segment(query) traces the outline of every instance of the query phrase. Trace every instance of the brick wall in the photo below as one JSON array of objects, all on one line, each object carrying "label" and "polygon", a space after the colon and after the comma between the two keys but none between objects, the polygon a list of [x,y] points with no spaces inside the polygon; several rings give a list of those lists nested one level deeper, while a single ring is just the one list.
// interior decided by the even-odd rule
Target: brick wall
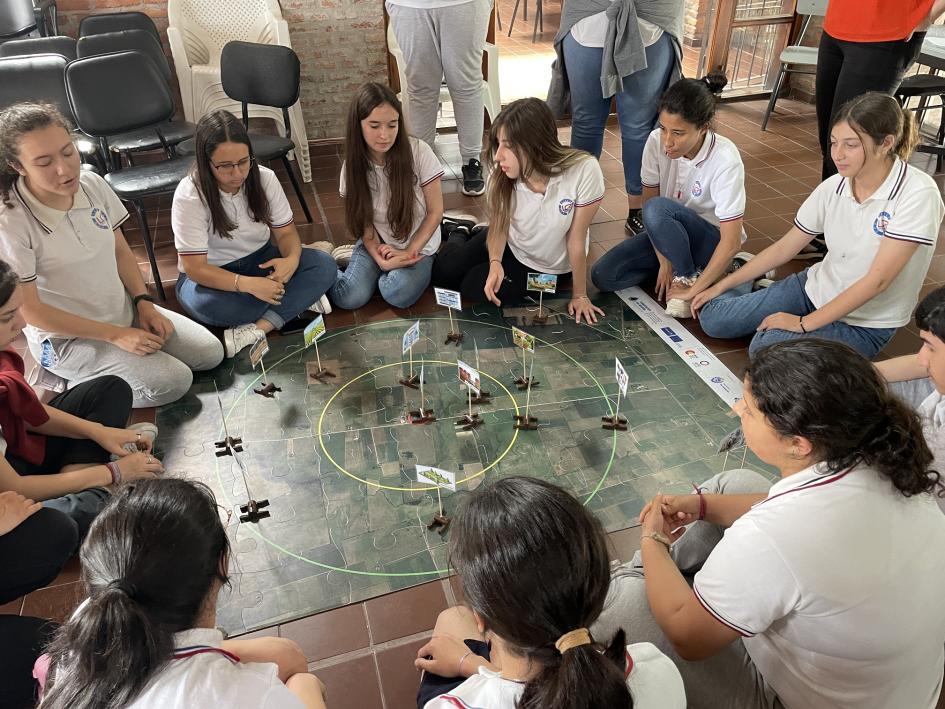
[{"label": "brick wall", "polygon": [[[293,47],[300,57],[302,68],[301,97],[309,140],[342,137],[345,109],[353,90],[365,80],[387,81],[386,46],[384,32],[382,0],[282,0],[283,14],[288,23]],[[58,0],[60,33],[76,37],[81,17],[91,14],[124,11],[142,11],[153,18],[165,41],[165,49],[170,60],[170,52],[166,45],[167,0]],[[222,10],[227,0],[219,0]]]},{"label": "brick wall", "polygon": [[708,0],[686,0],[685,7],[683,42],[686,46],[695,47],[701,47],[703,43],[706,29],[706,23],[708,11]]}]

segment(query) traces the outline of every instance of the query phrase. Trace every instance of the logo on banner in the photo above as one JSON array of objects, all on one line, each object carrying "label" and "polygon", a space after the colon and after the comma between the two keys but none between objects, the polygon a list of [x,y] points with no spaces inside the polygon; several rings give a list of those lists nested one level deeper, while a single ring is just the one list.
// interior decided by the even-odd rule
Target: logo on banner
[{"label": "logo on banner", "polygon": [[886,211],[881,211],[874,221],[873,226],[874,233],[878,236],[883,237],[885,236],[887,226],[892,216]]},{"label": "logo on banner", "polygon": [[568,198],[560,200],[558,207],[560,214],[565,216],[569,215],[572,211],[574,207],[574,201]]}]

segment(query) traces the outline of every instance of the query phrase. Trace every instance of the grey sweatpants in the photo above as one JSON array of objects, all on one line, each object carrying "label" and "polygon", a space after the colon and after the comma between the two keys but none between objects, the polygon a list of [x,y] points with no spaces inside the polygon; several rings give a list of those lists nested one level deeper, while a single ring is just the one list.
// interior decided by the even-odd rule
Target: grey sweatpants
[{"label": "grey sweatpants", "polygon": [[408,86],[402,88],[410,97],[410,114],[407,118],[411,134],[433,147],[441,83],[444,76],[453,102],[462,162],[480,158],[484,123],[482,89],[482,56],[492,4],[492,0],[470,0],[459,5],[429,9],[406,7],[387,2],[386,6],[397,42],[403,51]]},{"label": "grey sweatpants", "polygon": [[[126,381],[133,390],[133,408],[158,406],[172,402],[182,397],[190,389],[193,379],[193,370],[200,371],[212,369],[222,361],[224,352],[221,342],[203,326],[181,314],[156,306],[159,311],[173,323],[174,332],[160,351],[144,356],[133,354],[107,342],[80,338],[51,340],[59,362],[46,369],[68,381],[69,387],[103,375],[115,375]],[[39,362],[41,353],[31,345],[32,356]]]},{"label": "grey sweatpants", "polygon": [[[682,675],[689,709],[783,709],[783,705],[755,667],[740,638],[709,660],[691,662],[680,659],[650,613],[645,587],[642,559],[639,550],[630,562],[618,566],[614,569],[609,592],[602,614],[590,629],[595,639],[606,644],[621,627],[627,632],[627,642],[651,642],[674,661]],[[687,577],[696,573],[722,537],[724,528],[705,522],[694,522],[672,548],[672,555],[679,568]],[[714,476],[700,487],[708,494],[742,494],[768,491],[771,481],[750,470],[729,470]]]}]

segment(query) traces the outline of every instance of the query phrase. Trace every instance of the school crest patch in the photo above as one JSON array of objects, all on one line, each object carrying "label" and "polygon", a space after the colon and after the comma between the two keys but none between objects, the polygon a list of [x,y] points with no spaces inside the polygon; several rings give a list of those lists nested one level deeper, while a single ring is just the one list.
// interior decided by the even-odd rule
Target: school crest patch
[{"label": "school crest patch", "polygon": [[891,216],[887,211],[881,211],[874,221],[873,226],[874,233],[878,236],[883,237],[885,236],[887,226]]},{"label": "school crest patch", "polygon": [[93,223],[99,228],[104,230],[109,229],[109,222],[107,214],[101,209],[97,207],[93,207],[91,211],[91,218]]},{"label": "school crest patch", "polygon": [[693,197],[700,197],[703,193],[703,189],[701,183],[697,179],[692,185],[691,189],[691,193]]},{"label": "school crest patch", "polygon": [[558,207],[560,214],[566,216],[572,212],[574,207],[574,201],[570,199],[566,198],[560,201]]}]

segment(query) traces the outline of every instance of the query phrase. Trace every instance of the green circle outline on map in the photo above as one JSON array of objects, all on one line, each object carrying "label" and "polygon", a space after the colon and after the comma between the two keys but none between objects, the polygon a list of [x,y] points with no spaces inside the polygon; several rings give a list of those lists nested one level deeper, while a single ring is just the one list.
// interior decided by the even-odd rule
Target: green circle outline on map
[{"label": "green circle outline on map", "polygon": [[[419,487],[402,487],[387,485],[361,478],[349,471],[337,462],[328,451],[323,436],[332,435],[332,431],[323,435],[322,427],[324,418],[332,402],[348,387],[364,377],[371,375],[381,370],[396,367],[403,367],[404,362],[396,362],[378,366],[364,372],[342,384],[328,400],[324,405],[318,421],[316,434],[321,448],[326,457],[340,472],[361,483],[380,489],[398,492],[412,492],[433,491],[439,488],[434,485]],[[510,452],[518,437],[520,430],[516,429],[507,447],[490,463],[475,473],[465,478],[456,480],[456,485],[466,482],[482,475],[499,463]],[[511,400],[516,416],[519,411],[519,407],[511,391],[500,381],[491,375],[480,370],[480,374],[497,384]],[[428,364],[455,366],[454,362],[438,360],[424,360]],[[337,431],[336,433],[345,433],[345,431]]]},{"label": "green circle outline on map", "polygon": [[[251,532],[271,547],[297,560],[331,571],[359,576],[401,578],[440,576],[449,573],[449,569],[436,569],[429,571],[407,572],[389,572],[365,571],[335,566],[307,558],[280,545],[260,532],[257,525],[248,525]],[[554,344],[535,336],[536,341],[554,349],[587,373],[601,392],[610,414],[614,413],[610,399],[597,378],[582,364]],[[586,505],[595,497],[608,477],[615,459],[617,443],[617,430],[612,432],[612,446],[610,458],[598,484],[582,503]],[[401,322],[401,318],[358,325],[335,331],[319,339],[325,340],[372,326]],[[226,419],[252,388],[262,377],[261,373],[239,393],[225,414]],[[454,321],[488,326],[510,331],[512,327],[456,317]],[[220,458],[214,457],[215,472],[222,492],[232,504],[221,479]],[[269,371],[273,371],[285,361],[303,353],[307,348],[286,353]],[[416,320],[448,320],[441,317],[421,317]],[[513,435],[513,442],[517,439]]]}]

